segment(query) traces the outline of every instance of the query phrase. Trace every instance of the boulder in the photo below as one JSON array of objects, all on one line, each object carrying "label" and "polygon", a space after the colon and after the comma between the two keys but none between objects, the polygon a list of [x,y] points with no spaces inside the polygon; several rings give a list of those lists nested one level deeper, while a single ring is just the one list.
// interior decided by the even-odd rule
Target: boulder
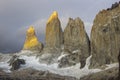
[{"label": "boulder", "polygon": [[[82,62],[80,63],[84,66],[81,67],[84,67],[86,58],[90,55],[90,43],[89,38],[85,30],[83,21],[79,18],[74,19],[70,18],[69,19],[68,23],[64,31],[64,51],[68,51],[70,53],[69,57],[70,55],[72,56],[74,55],[77,60],[76,62],[75,60],[75,63]],[[79,52],[74,52],[77,51]],[[68,58],[67,56],[66,58]],[[69,58],[71,58],[70,56]]]},{"label": "boulder", "polygon": [[[59,62],[58,66],[59,68],[63,68],[76,65],[78,63],[80,63],[80,59],[79,55],[80,57],[79,52],[72,53],[67,51],[64,51],[64,53],[61,58],[60,56],[58,59],[58,64]],[[84,65],[83,68],[85,65],[84,63]],[[82,66],[81,65],[81,67],[82,67]]]},{"label": "boulder", "polygon": [[30,26],[26,33],[26,39],[24,45],[23,50],[30,50],[34,51],[32,50],[39,51],[41,52],[43,48],[43,44],[40,42],[39,42],[35,32],[35,30],[33,26]]},{"label": "boulder", "polygon": [[18,56],[14,55],[8,62],[10,67],[11,66],[12,66],[10,70],[13,71],[14,70],[18,70],[20,68],[21,64],[25,64],[25,60],[23,59],[19,59]]},{"label": "boulder", "polygon": [[90,39],[91,41],[91,52],[92,56],[90,68],[94,68],[104,66],[102,65],[113,63],[118,62],[117,58],[119,53],[120,45],[120,6],[119,6],[114,9],[109,11],[105,10],[100,11],[98,14],[97,14],[92,27]]}]

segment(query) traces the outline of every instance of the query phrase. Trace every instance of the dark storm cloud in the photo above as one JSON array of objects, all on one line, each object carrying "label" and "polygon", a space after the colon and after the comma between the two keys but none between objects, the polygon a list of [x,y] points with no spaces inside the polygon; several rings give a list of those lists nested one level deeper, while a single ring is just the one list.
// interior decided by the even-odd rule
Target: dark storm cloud
[{"label": "dark storm cloud", "polygon": [[81,0],[0,0],[0,52],[13,52],[18,51],[23,48],[22,47],[25,39],[25,32],[29,25],[34,25],[38,36],[40,41],[44,42],[45,29],[46,21],[47,19],[54,10],[58,11],[60,20],[61,20],[62,25],[63,29],[66,25],[69,16],[70,17],[74,17],[72,18],[79,17],[85,22],[85,23],[88,33],[90,33],[91,25],[94,18],[96,14],[100,10],[111,6],[111,4],[119,0]]}]

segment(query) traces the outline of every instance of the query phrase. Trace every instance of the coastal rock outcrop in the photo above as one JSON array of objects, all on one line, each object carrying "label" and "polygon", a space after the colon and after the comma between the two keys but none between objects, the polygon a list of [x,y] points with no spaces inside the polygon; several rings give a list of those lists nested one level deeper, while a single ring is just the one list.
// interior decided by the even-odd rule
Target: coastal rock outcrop
[{"label": "coastal rock outcrop", "polygon": [[26,39],[24,45],[23,50],[33,50],[40,51],[40,53],[43,48],[43,44],[40,42],[39,42],[35,32],[35,28],[34,30],[33,26],[30,26],[26,33]]},{"label": "coastal rock outcrop", "polygon": [[111,10],[103,10],[101,11],[97,14],[92,27],[90,39],[91,41],[91,52],[92,56],[91,63],[90,67],[93,68],[100,67],[106,64],[115,63],[113,62],[118,62],[117,58],[119,53],[120,45],[120,5],[116,7]]},{"label": "coastal rock outcrop", "polygon": [[[81,68],[84,67],[86,59],[90,54],[90,42],[87,34],[85,30],[83,21],[79,18],[74,19],[70,18],[69,19],[68,23],[64,31],[64,54],[67,50],[68,56],[66,56],[67,61],[66,59],[66,61],[70,63],[66,64],[65,62],[66,65],[71,64],[75,64],[79,62],[81,62]],[[65,57],[64,57],[60,60],[65,60]],[[61,62],[60,66],[62,64]],[[60,61],[63,62],[65,61]]]}]

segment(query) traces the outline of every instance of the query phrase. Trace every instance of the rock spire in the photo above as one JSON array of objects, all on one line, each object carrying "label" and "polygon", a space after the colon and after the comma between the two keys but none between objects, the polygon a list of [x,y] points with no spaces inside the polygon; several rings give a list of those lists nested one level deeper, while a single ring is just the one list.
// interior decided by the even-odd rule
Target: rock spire
[{"label": "rock spire", "polygon": [[35,32],[35,30],[33,26],[30,26],[28,30],[26,32],[26,38],[23,49],[26,50],[37,50],[41,51],[43,47],[43,44],[39,42]]}]

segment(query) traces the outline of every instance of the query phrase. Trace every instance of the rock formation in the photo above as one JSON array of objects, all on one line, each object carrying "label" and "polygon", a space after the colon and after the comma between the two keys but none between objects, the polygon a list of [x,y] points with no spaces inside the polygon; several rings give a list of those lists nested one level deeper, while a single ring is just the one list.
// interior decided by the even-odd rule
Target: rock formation
[{"label": "rock formation", "polygon": [[80,80],[78,79],[77,79],[73,77],[67,76],[63,76],[56,74],[54,74],[48,71],[42,71],[38,70],[40,71],[30,68],[26,68],[28,69],[23,69],[11,72],[12,73],[6,73],[0,70],[0,80]]},{"label": "rock formation", "polygon": [[55,11],[54,11],[48,20],[46,26],[46,30],[45,43],[45,47],[42,52],[40,56],[40,62],[45,62],[43,63],[47,62],[49,65],[49,63],[53,63],[56,62],[57,57],[61,55],[61,48],[63,44],[63,34],[60,21],[58,17],[58,13]]},{"label": "rock formation", "polygon": [[50,48],[61,48],[61,46],[63,42],[63,36],[62,38],[63,35],[61,27],[60,20],[58,18],[58,14],[55,10],[50,17],[47,22],[46,29],[45,43],[45,47]]},{"label": "rock formation", "polygon": [[91,63],[90,67],[92,68],[99,67],[105,64],[108,64],[113,63],[118,61],[117,59],[118,53],[119,55],[120,43],[120,4],[119,6],[111,10],[103,10],[98,13],[95,19],[93,24],[90,38],[91,40],[91,52],[92,56]]},{"label": "rock formation", "polygon": [[119,70],[118,79],[120,79],[120,48],[119,51],[118,59],[119,63]]},{"label": "rock formation", "polygon": [[30,26],[26,33],[26,38],[23,49],[26,50],[34,50],[41,51],[43,47],[43,44],[42,43],[38,41],[35,31],[36,30],[32,27],[34,26]]},{"label": "rock formation", "polygon": [[[84,28],[84,24],[80,18],[76,18],[74,21],[72,18],[69,18],[69,22],[68,22],[67,26],[64,31],[64,50],[67,51],[69,52],[67,53],[71,53],[67,56],[65,57],[69,60],[67,60],[69,63],[70,58],[75,59],[71,61],[74,63],[76,63],[81,62],[82,66],[80,67],[84,67],[86,58],[89,56],[90,52],[90,44],[88,36]],[[65,61],[60,61],[63,62]],[[74,54],[74,58],[73,56]]]},{"label": "rock formation", "polygon": [[114,67],[116,68],[110,68],[112,69],[105,70],[95,73],[90,74],[81,78],[80,80],[120,80],[120,78],[118,78],[118,67]]},{"label": "rock formation", "polygon": [[81,48],[86,49],[82,51],[86,53],[83,55],[87,54],[88,56],[89,52],[89,39],[87,34],[86,33],[85,28],[84,30],[84,25],[80,18],[76,18],[74,21],[72,18],[69,18],[69,21],[64,31],[64,48],[65,50],[69,50],[71,52],[76,50],[80,50]]},{"label": "rock formation", "polygon": [[111,8],[107,8],[107,10],[111,10],[114,9],[118,7],[120,3],[120,1],[118,2],[114,2],[116,3],[112,4]]},{"label": "rock formation", "polygon": [[10,67],[11,66],[12,66],[10,70],[12,71],[17,70],[20,68],[21,64],[24,65],[25,64],[25,60],[23,59],[19,59],[17,55],[13,55],[11,59],[8,61]]}]

